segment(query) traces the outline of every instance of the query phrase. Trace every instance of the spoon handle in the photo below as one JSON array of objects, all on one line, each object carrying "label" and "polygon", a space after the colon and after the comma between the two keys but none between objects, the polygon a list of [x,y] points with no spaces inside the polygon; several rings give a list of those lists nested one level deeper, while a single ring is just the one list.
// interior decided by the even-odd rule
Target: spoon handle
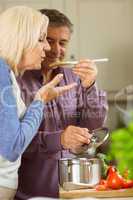
[{"label": "spoon handle", "polygon": [[[58,62],[52,63],[51,62],[50,67],[60,66],[61,67],[71,68],[76,67],[74,66],[80,62],[77,60],[73,61],[65,61],[59,62],[61,61]],[[108,62],[110,60],[107,58],[101,58],[99,59],[92,59],[93,62],[96,63]]]}]

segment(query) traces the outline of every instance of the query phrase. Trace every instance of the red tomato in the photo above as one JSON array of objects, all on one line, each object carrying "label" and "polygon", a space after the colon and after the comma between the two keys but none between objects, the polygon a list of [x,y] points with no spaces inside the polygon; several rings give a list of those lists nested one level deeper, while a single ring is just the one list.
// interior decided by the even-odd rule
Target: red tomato
[{"label": "red tomato", "polygon": [[100,185],[96,185],[95,188],[95,189],[99,191],[103,191],[108,189],[107,185],[103,184],[98,184]]},{"label": "red tomato", "polygon": [[95,189],[100,191],[107,190],[108,189],[107,185],[107,181],[103,179],[101,179],[99,184],[95,186]]},{"label": "red tomato", "polygon": [[101,179],[99,185],[106,185],[107,184],[107,180],[103,179]]},{"label": "red tomato", "polygon": [[107,186],[112,189],[119,189],[123,187],[123,184],[124,180],[122,176],[115,170],[117,169],[112,166],[110,166],[108,171],[107,182]]},{"label": "red tomato", "polygon": [[123,184],[123,188],[129,188],[133,187],[133,180],[124,180]]}]

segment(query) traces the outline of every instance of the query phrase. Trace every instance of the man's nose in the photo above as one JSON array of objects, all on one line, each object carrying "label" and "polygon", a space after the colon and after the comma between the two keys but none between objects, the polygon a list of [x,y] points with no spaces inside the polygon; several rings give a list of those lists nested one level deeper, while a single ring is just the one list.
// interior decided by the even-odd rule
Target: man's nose
[{"label": "man's nose", "polygon": [[60,44],[56,43],[52,46],[52,52],[55,52],[53,53],[57,56],[55,57],[60,57],[61,49]]}]

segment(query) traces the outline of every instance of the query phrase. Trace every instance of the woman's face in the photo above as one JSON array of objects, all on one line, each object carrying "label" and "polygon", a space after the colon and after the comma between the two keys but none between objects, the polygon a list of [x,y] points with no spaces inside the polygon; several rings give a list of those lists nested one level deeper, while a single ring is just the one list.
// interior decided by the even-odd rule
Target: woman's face
[{"label": "woman's face", "polygon": [[28,49],[24,51],[20,64],[18,65],[18,69],[21,74],[22,71],[22,74],[25,70],[40,69],[41,67],[41,62],[44,60],[45,56],[45,51],[49,51],[50,49],[50,47],[46,39],[47,35],[46,33],[47,27],[46,27],[45,31],[43,27],[43,32],[40,33],[40,39],[39,37],[38,42],[35,48],[31,49]]}]

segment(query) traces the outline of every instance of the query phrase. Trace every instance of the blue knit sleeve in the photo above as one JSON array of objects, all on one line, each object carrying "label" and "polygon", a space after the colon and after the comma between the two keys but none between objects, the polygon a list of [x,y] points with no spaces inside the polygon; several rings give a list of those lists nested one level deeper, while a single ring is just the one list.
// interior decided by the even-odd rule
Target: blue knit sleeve
[{"label": "blue knit sleeve", "polygon": [[10,71],[8,66],[4,61],[0,59],[0,153],[2,156],[10,161],[15,161],[24,151],[35,135],[40,124],[42,120],[43,114],[44,104],[40,101],[33,101],[27,110],[23,118],[24,119],[19,120],[17,112],[16,101],[12,90],[10,76]]}]

